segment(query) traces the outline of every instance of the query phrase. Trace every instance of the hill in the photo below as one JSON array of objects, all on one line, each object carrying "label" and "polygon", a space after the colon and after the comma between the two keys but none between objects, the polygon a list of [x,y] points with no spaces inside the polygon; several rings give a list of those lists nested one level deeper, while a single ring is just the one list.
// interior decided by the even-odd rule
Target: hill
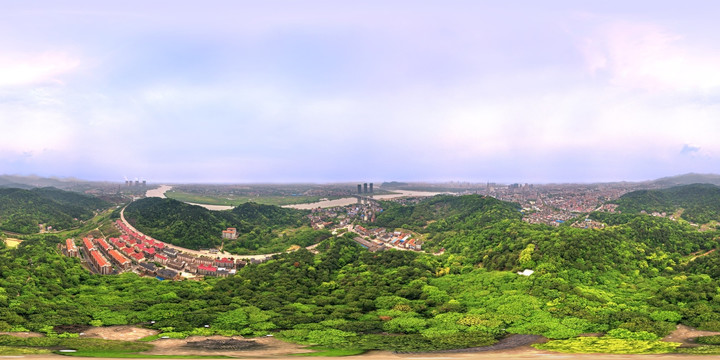
[{"label": "hill", "polygon": [[0,188],[0,229],[25,234],[38,233],[38,224],[44,224],[58,230],[63,230],[78,226],[82,220],[90,219],[96,210],[107,208],[110,204],[100,199],[77,193],[65,191],[54,188],[35,188],[30,190],[14,188]]},{"label": "hill", "polygon": [[714,174],[705,174],[690,173],[686,174],[661,178],[651,182],[655,184],[664,187],[668,187],[682,185],[699,184],[697,183],[707,184],[720,185],[720,175]]},{"label": "hill", "polygon": [[0,175],[0,187],[34,188],[39,187],[53,187],[62,189],[66,189],[73,186],[73,185],[82,181],[75,179],[67,179],[49,178],[37,176],[4,175]]},{"label": "hill", "polygon": [[[532,225],[522,221],[516,204],[476,195],[459,196],[436,196],[413,205],[393,205],[378,216],[374,225],[411,229],[425,236],[423,248],[431,253],[444,249],[446,253],[462,256],[465,260],[491,270],[517,271],[527,268],[605,271],[620,269],[627,271],[638,268],[640,263],[648,263],[647,254],[675,254],[685,257],[694,251],[711,248],[715,244],[713,232],[699,232],[692,226],[667,219],[627,214],[612,214],[598,213],[592,215],[611,215],[622,217],[621,221],[608,221],[620,226],[613,227],[600,231],[573,228],[568,226],[554,227],[543,225]],[[668,258],[657,259],[653,258],[657,266],[663,267]]]},{"label": "hill", "polygon": [[656,190],[641,190],[628,193],[622,196],[613,203],[618,204],[618,210],[623,212],[638,213],[642,211],[651,212],[664,212],[671,213],[683,208],[681,218],[696,223],[704,224],[713,220],[720,221],[720,187],[710,184],[691,184]]},{"label": "hill", "polygon": [[383,203],[385,210],[377,218],[374,225],[393,228],[406,228],[421,232],[427,227],[436,231],[447,229],[472,228],[502,219],[520,219],[521,215],[516,204],[501,201],[491,197],[476,195],[455,196],[449,195],[438,195],[420,202],[414,205],[400,205],[396,203],[388,202]]},{"label": "hill", "polygon": [[[582,333],[605,333],[607,337],[590,338],[598,344],[608,342],[601,352],[622,352],[624,348],[646,349],[681,324],[718,331],[720,327],[718,251],[718,230],[700,231],[686,223],[642,215],[620,214],[624,220],[600,230],[523,223],[515,204],[482,196],[436,196],[412,205],[391,205],[380,218],[388,224],[401,223],[427,236],[428,243],[447,249],[443,255],[393,250],[371,253],[352,241],[353,234],[327,238],[318,245],[316,254],[303,249],[274,256],[270,261],[241,268],[236,276],[190,281],[162,281],[129,273],[118,276],[94,276],[83,268],[79,259],[62,256],[55,248],[61,238],[26,241],[15,249],[0,249],[0,331],[25,328],[50,334],[61,325],[121,325],[142,323],[175,337],[216,334],[254,336],[272,334],[279,339],[337,349],[411,351],[426,351],[486,345],[511,334],[537,334],[553,339],[587,340]],[[225,212],[214,212],[168,199],[143,199],[131,204],[126,211],[138,225],[151,220],[158,229],[190,231],[192,226],[213,231],[238,224],[246,234],[267,232],[287,244],[281,233],[301,232],[305,212],[254,205]],[[0,345],[27,344],[7,336],[0,336]],[[536,271],[528,277],[515,271],[527,268]],[[568,346],[571,352],[585,348]]]},{"label": "hill", "polygon": [[329,235],[326,231],[314,231],[308,228],[309,220],[304,216],[308,213],[304,211],[254,203],[245,203],[231,210],[221,211],[212,211],[199,206],[187,204],[173,199],[147,198],[132,202],[125,210],[125,218],[140,231],[165,242],[192,249],[219,247],[223,241],[221,237],[222,231],[229,227],[237,228],[239,235],[238,239],[224,241],[224,249],[237,254],[268,253],[283,251],[292,245],[308,246]]}]

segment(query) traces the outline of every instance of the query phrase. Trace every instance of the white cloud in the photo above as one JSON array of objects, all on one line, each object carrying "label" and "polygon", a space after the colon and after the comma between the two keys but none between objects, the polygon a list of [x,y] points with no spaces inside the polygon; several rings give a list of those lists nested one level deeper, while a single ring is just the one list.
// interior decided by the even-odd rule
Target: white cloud
[{"label": "white cloud", "polygon": [[720,88],[720,69],[717,65],[720,61],[720,51],[707,47],[698,48],[691,45],[686,37],[654,24],[619,21],[600,26],[593,34],[584,38],[581,47],[588,71],[594,75],[606,74],[613,85],[629,88],[638,88],[655,91],[705,91]]},{"label": "white cloud", "polygon": [[61,75],[65,74],[74,70],[79,67],[81,63],[79,58],[63,52],[45,52],[43,53],[8,53],[0,54],[0,88],[5,87],[53,83],[58,84],[62,84]]}]

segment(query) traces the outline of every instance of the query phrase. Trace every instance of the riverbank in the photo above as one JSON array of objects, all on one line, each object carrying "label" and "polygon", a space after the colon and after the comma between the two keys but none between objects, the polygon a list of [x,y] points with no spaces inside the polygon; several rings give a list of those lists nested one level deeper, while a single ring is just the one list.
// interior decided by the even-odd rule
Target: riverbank
[{"label": "riverbank", "polygon": [[[319,208],[325,208],[343,206],[351,205],[357,203],[358,199],[354,197],[347,197],[338,199],[321,201],[317,202],[301,204],[287,205],[282,207],[304,210],[307,210]],[[437,192],[415,191],[403,190],[393,190],[394,194],[375,195],[371,198],[378,200],[388,200],[405,197],[431,197],[442,193]]]},{"label": "riverbank", "polygon": [[[305,210],[323,208],[338,207],[350,205],[357,203],[357,198],[353,197],[338,198],[340,199],[325,200],[316,202],[287,205],[281,207]],[[430,197],[443,193],[437,192],[418,191],[404,190],[393,190],[393,194],[375,195],[371,197],[377,200],[389,200],[404,197]],[[146,191],[146,197],[153,197],[166,198],[165,193],[174,187],[167,185],[161,185],[157,188]],[[234,206],[204,204],[192,202],[186,202],[184,203],[203,207],[209,210],[217,211],[230,210]]]}]

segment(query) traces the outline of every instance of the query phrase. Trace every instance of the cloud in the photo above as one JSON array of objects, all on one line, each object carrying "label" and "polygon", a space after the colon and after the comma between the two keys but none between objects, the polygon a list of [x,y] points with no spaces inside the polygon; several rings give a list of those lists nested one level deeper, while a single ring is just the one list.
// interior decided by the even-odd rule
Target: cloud
[{"label": "cloud", "polygon": [[686,156],[692,156],[698,154],[701,149],[700,147],[687,144],[684,144],[681,150],[680,149],[680,154]]},{"label": "cloud", "polygon": [[657,91],[707,91],[720,88],[720,68],[716,67],[720,60],[720,51],[710,47],[698,47],[691,45],[696,38],[692,39],[656,24],[615,20],[600,25],[589,35],[583,38],[580,47],[584,56],[587,70],[593,75],[606,76],[613,85],[627,88]]},{"label": "cloud", "polygon": [[77,69],[81,63],[78,57],[62,52],[44,52],[40,53],[5,53],[0,56],[0,88],[9,87],[42,84],[62,84],[61,76]]}]

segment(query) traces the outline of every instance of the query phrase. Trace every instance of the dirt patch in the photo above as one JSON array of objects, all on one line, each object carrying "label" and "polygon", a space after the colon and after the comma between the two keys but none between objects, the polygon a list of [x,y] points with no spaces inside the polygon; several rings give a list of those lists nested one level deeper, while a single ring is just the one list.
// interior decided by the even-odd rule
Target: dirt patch
[{"label": "dirt patch", "polygon": [[537,335],[525,335],[513,334],[502,339],[493,345],[461,349],[455,349],[434,351],[430,353],[469,353],[513,350],[527,347],[532,344],[537,343],[546,342],[547,338]]},{"label": "dirt patch", "polygon": [[699,330],[683,325],[678,325],[675,331],[661,340],[666,341],[682,343],[681,347],[696,347],[700,345],[694,341],[699,337],[702,336],[720,335],[720,332],[706,331]]},{"label": "dirt patch", "polygon": [[[238,336],[231,337],[215,336],[206,337],[202,336],[192,336],[185,339],[159,339],[151,342],[155,347],[151,351],[143,353],[150,355],[220,355],[235,357],[257,357],[280,356],[296,353],[309,352],[313,352],[300,345],[284,342],[271,337],[265,337],[248,339]],[[252,347],[231,349],[235,346],[240,346],[241,343],[252,343]],[[217,346],[218,345],[226,344],[229,348],[224,349]],[[200,344],[207,344],[209,348],[197,347]]]},{"label": "dirt patch", "polygon": [[134,341],[149,336],[154,335],[159,333],[159,331],[131,326],[110,326],[106,327],[94,327],[84,332],[83,337],[90,337],[111,340]]},{"label": "dirt patch", "polygon": [[255,348],[256,349],[263,346],[252,340],[230,339],[207,339],[200,341],[190,341],[186,343],[185,347],[192,349],[211,350],[247,350]]},{"label": "dirt patch", "polygon": [[43,334],[34,332],[0,332],[0,335],[9,335],[17,337],[26,338],[36,337],[40,337],[44,336]]}]

